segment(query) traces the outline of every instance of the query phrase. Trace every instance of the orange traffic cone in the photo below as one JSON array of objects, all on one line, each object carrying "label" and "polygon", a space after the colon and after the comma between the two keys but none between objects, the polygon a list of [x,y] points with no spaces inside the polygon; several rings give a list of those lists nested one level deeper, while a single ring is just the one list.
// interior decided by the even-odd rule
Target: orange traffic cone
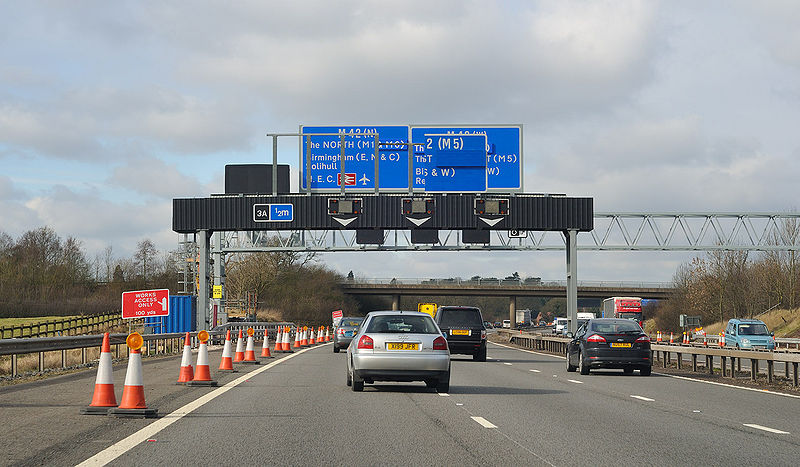
[{"label": "orange traffic cone", "polygon": [[191,340],[190,333],[186,331],[185,338],[184,347],[178,381],[177,384],[183,384],[192,380],[194,376],[191,361]]},{"label": "orange traffic cone", "polygon": [[723,332],[720,332],[719,335],[719,340],[718,340],[720,348],[724,348],[726,344],[725,340],[725,336]]},{"label": "orange traffic cone", "polygon": [[282,346],[283,352],[289,352],[289,353],[293,352],[290,345],[290,328],[287,326],[285,329],[285,331],[283,339],[283,344]]},{"label": "orange traffic cone", "polygon": [[105,415],[110,407],[117,407],[114,388],[112,369],[112,359],[110,347],[110,337],[109,333],[104,333],[103,337],[94,393],[90,405],[80,410],[80,414],[96,414]]},{"label": "orange traffic cone", "polygon": [[239,333],[237,340],[236,349],[234,358],[234,362],[240,362],[244,360],[244,347],[243,332],[240,328]]},{"label": "orange traffic cone", "polygon": [[246,349],[244,355],[243,363],[254,364],[259,364],[260,362],[256,360],[255,356],[254,345],[254,331],[252,328],[248,328],[248,333]]},{"label": "orange traffic cone", "polygon": [[143,385],[141,354],[139,350],[143,341],[141,336],[137,333],[133,333],[128,338],[128,344],[131,349],[129,356],[128,364],[122,397],[119,407],[109,409],[108,413],[113,416],[122,417],[151,418],[157,416],[157,409],[148,408],[145,401],[145,395]]},{"label": "orange traffic cone", "polygon": [[208,362],[208,347],[207,343],[209,336],[207,331],[203,330],[198,333],[198,338],[200,341],[196,365],[197,369],[194,379],[186,384],[188,386],[217,386],[217,381],[211,379],[210,374],[210,370]]},{"label": "orange traffic cone", "polygon": [[661,331],[657,331],[657,337],[656,341],[660,343],[662,340],[662,338]]},{"label": "orange traffic cone", "polygon": [[301,337],[300,344],[302,348],[302,346],[306,346],[309,344],[307,334],[307,328],[303,327],[301,331]]},{"label": "orange traffic cone", "polygon": [[269,347],[268,331],[266,328],[264,331],[264,337],[262,346],[262,350],[261,357],[264,358],[272,358]]},{"label": "orange traffic cone", "polygon": [[316,343],[316,337],[315,339],[316,334],[314,329],[312,327],[310,330],[309,345],[315,345]]},{"label": "orange traffic cone", "polygon": [[326,326],[325,337],[325,342],[330,342],[331,339],[329,326]]},{"label": "orange traffic cone", "polygon": [[274,347],[273,351],[277,353],[283,352],[282,351],[282,327],[278,325],[276,333],[276,338]]},{"label": "orange traffic cone", "polygon": [[232,364],[231,334],[229,329],[226,334],[226,338],[223,350],[221,362],[218,370],[231,371],[235,371]]},{"label": "orange traffic cone", "polygon": [[670,333],[670,338],[669,343],[672,344],[674,343],[673,334],[673,332]]},{"label": "orange traffic cone", "polygon": [[297,348],[301,347],[301,334],[299,328],[296,328],[295,333],[294,347]]}]

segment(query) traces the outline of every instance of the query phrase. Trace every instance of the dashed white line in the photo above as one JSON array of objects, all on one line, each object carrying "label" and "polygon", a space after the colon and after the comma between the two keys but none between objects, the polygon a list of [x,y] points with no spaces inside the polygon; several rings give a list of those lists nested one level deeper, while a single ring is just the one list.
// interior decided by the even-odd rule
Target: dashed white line
[{"label": "dashed white line", "polygon": [[511,366],[513,364],[506,362],[502,363],[505,365]]},{"label": "dashed white line", "polygon": [[567,381],[578,384],[583,384],[583,382],[578,380],[568,379]]},{"label": "dashed white line", "polygon": [[790,434],[790,432],[780,430],[763,426],[756,424],[746,424],[746,423],[742,425],[744,426],[773,433],[778,434]]},{"label": "dashed white line", "polygon": [[636,395],[630,395],[631,398],[639,399],[639,400],[651,402],[655,401],[655,399],[650,398],[642,396]]},{"label": "dashed white line", "polygon": [[438,393],[439,396],[445,397],[449,397],[449,394],[447,393]]},{"label": "dashed white line", "polygon": [[540,373],[542,371],[535,369],[531,369],[528,371],[536,373]]},{"label": "dashed white line", "polygon": [[475,421],[481,425],[486,428],[496,428],[498,427],[485,419],[486,418],[475,416],[470,417]]}]

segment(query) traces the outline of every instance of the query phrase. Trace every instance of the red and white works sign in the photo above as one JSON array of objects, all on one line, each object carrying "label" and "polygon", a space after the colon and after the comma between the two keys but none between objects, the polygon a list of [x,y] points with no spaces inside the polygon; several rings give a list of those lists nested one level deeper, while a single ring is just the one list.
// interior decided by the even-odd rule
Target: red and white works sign
[{"label": "red and white works sign", "polygon": [[169,315],[169,289],[159,289],[155,290],[131,291],[122,293],[122,319],[139,318],[158,316],[165,316]]},{"label": "red and white works sign", "polygon": [[336,310],[332,312],[332,319],[334,326],[338,326],[343,316],[343,311],[341,310]]}]

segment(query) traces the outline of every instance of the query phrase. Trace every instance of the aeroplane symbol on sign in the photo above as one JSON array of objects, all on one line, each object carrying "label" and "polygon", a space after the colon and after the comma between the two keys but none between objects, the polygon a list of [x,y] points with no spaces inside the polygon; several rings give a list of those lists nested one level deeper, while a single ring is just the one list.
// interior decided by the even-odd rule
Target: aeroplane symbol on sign
[{"label": "aeroplane symbol on sign", "polygon": [[[357,173],[346,173],[345,176],[345,186],[355,186],[357,185],[356,174]],[[341,173],[337,173],[337,185],[341,186]]]},{"label": "aeroplane symbol on sign", "polygon": [[358,181],[362,182],[362,185],[366,186],[370,180],[371,179],[367,178],[366,174]]}]

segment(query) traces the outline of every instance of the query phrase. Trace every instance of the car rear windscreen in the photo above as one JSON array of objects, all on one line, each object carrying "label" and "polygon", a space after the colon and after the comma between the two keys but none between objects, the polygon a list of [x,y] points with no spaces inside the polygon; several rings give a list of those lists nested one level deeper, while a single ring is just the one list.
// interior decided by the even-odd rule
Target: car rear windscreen
[{"label": "car rear windscreen", "polygon": [[343,319],[339,325],[339,326],[352,327],[356,327],[360,325],[363,320],[364,319]]},{"label": "car rear windscreen", "polygon": [[440,326],[446,327],[461,326],[474,326],[478,327],[482,326],[482,318],[478,309],[440,309],[439,314],[441,314],[440,321],[439,319]]},{"label": "car rear windscreen", "polygon": [[769,335],[767,328],[764,324],[739,324],[739,335],[759,335],[764,336]]},{"label": "car rear windscreen", "polygon": [[599,322],[595,322],[591,324],[591,331],[599,333],[607,333],[609,334],[620,333],[641,332],[641,329],[635,321],[623,320],[625,321]]},{"label": "car rear windscreen", "polygon": [[372,318],[368,325],[366,333],[407,333],[430,334],[438,334],[438,330],[431,317],[423,316],[405,316],[390,315],[386,316],[376,316]]}]

